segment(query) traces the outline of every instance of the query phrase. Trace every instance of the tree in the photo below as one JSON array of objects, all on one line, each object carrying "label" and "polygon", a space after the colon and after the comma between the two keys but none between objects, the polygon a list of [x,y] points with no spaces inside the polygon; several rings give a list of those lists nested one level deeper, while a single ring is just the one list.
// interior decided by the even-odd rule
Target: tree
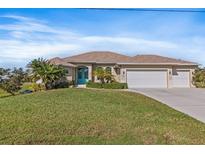
[{"label": "tree", "polygon": [[111,73],[111,68],[108,68],[108,67],[105,69],[104,69],[101,67],[97,67],[94,72],[94,76],[95,76],[99,79],[101,83],[106,83],[104,82],[109,83],[114,81],[114,77]]},{"label": "tree", "polygon": [[105,72],[102,67],[97,67],[94,72],[94,77],[95,75],[98,79],[99,81],[100,79],[101,83],[105,83],[105,79],[104,75],[105,77]]},{"label": "tree", "polygon": [[10,74],[12,75],[10,76],[15,78],[15,82],[17,82],[19,84],[23,84],[24,81],[25,83],[28,79],[28,72],[23,70],[22,68],[14,68]]},{"label": "tree", "polygon": [[22,84],[23,86],[24,79],[25,79],[27,75],[23,70],[22,68],[14,68],[13,70],[7,69],[5,69],[1,68],[0,71],[0,88],[4,90],[13,95],[15,95],[15,91],[16,92],[21,89]]},{"label": "tree", "polygon": [[106,69],[104,71],[104,75],[106,83],[110,83],[114,81],[114,76],[112,74],[111,67],[106,67]]},{"label": "tree", "polygon": [[66,71],[63,66],[59,65],[55,65],[51,64],[48,60],[41,58],[37,58],[39,59],[35,59],[28,64],[28,68],[31,70],[31,74],[33,81],[35,81],[42,80],[47,90],[52,88],[52,87],[55,83],[56,82],[64,78],[66,74]]}]

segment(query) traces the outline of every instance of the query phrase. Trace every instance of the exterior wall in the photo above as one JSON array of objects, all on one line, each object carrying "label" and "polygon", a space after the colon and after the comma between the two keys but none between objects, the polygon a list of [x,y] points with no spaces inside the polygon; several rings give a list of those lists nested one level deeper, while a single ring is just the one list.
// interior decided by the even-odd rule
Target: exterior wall
[{"label": "exterior wall", "polygon": [[66,67],[64,68],[68,70],[68,74],[66,76],[67,80],[70,81],[74,80],[75,79],[74,76],[75,78],[74,68],[68,67]]},{"label": "exterior wall", "polygon": [[191,80],[190,87],[193,88],[196,86],[193,84],[193,75],[195,71],[195,69],[190,69],[190,78]]},{"label": "exterior wall", "polygon": [[[101,67],[105,69],[106,67],[110,67],[111,69],[112,75],[114,75],[115,79],[117,82],[126,83],[127,81],[127,70],[134,70],[139,69],[146,70],[144,69],[153,70],[167,70],[167,82],[168,88],[171,88],[172,86],[172,74],[174,69],[179,70],[186,70],[190,71],[190,87],[194,87],[194,85],[192,83],[193,71],[194,73],[195,67],[193,66],[166,66],[160,65],[156,66],[150,65],[121,65],[120,68],[119,72],[117,74],[115,67],[114,69],[114,64],[87,64],[83,63],[81,64],[77,64],[76,63],[77,67],[83,66],[84,67],[88,67],[88,80],[90,80],[96,82],[101,82],[96,78],[98,77],[93,77],[93,71],[94,71],[96,67]],[[76,80],[77,76],[77,68],[73,68],[67,67],[69,73],[67,77],[68,80]]]}]

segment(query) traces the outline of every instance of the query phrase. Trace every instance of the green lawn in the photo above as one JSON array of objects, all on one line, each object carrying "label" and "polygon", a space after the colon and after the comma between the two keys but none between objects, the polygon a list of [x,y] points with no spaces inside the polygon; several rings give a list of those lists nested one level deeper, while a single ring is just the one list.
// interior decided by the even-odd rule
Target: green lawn
[{"label": "green lawn", "polygon": [[0,98],[0,144],[205,144],[205,124],[202,123],[186,115],[172,109],[156,101],[139,94],[124,91],[77,89],[62,89],[56,90],[25,95],[20,95],[12,97]]}]

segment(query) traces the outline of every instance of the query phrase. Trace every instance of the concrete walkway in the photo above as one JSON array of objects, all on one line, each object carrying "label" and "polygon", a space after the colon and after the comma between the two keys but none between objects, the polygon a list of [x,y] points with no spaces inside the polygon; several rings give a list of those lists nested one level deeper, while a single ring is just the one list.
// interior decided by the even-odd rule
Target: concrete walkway
[{"label": "concrete walkway", "polygon": [[191,116],[194,118],[199,120],[205,123],[205,89],[191,88],[174,88],[172,89],[130,89],[130,91],[138,92],[147,96],[155,99],[175,109]]}]

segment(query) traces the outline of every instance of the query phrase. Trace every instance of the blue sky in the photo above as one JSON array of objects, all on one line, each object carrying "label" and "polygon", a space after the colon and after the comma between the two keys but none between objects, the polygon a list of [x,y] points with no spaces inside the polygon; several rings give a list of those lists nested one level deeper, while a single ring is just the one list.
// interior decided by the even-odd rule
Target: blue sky
[{"label": "blue sky", "polygon": [[[205,12],[196,12],[192,13],[182,12],[158,12],[115,10],[100,10],[78,9],[0,9],[0,67],[24,67],[31,59],[40,57],[49,58],[58,56],[59,57],[64,57],[88,51],[94,51],[99,50],[108,51],[116,51],[116,52],[132,56],[139,54],[155,54],[193,61],[201,64],[205,67]],[[205,9],[199,9],[205,11]]]}]

